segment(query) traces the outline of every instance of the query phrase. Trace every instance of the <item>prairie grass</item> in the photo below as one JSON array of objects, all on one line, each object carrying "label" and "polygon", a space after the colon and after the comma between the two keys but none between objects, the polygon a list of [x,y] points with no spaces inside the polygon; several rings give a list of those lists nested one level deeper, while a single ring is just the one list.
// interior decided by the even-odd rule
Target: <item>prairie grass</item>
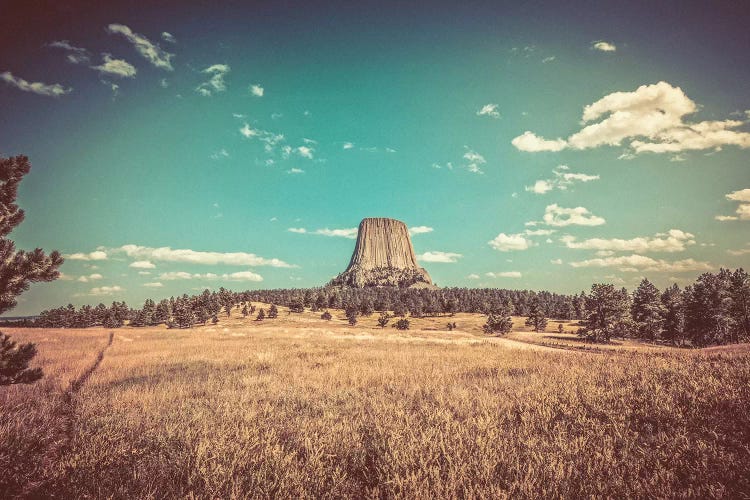
[{"label": "prairie grass", "polygon": [[[750,352],[746,349],[701,352],[628,350],[589,354],[489,340],[474,335],[470,317],[461,319],[468,330],[448,333],[426,329],[404,332],[363,325],[353,328],[304,316],[284,318],[275,323],[230,318],[216,326],[183,331],[121,328],[96,371],[72,398],[67,434],[59,437],[59,392],[92,363],[107,340],[107,330],[12,332],[38,342],[47,375],[42,384],[1,389],[0,465],[16,464],[2,486],[10,497],[27,495],[75,498],[312,498],[401,498],[658,497],[743,498],[750,494]],[[51,435],[66,442],[56,448]]]}]

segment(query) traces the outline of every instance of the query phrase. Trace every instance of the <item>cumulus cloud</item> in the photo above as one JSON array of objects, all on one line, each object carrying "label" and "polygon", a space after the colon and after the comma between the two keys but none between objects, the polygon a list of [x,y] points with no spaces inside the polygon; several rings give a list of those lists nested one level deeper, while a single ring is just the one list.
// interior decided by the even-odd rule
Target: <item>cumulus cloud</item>
[{"label": "cumulus cloud", "polygon": [[94,273],[87,276],[85,275],[81,276],[76,280],[79,282],[85,283],[91,281],[103,279],[102,275],[98,273]]},{"label": "cumulus cloud", "polygon": [[[528,131],[512,140],[512,144],[521,151],[559,151],[567,147],[580,150],[602,146],[619,146],[626,141],[634,153],[652,152],[676,154],[682,151],[716,149],[729,145],[745,148],[750,147],[750,133],[734,130],[745,123],[738,120],[691,122],[685,121],[685,117],[695,113],[700,108],[679,88],[663,81],[650,85],[643,85],[631,92],[614,92],[583,108],[582,122],[585,126],[566,140],[560,139],[548,141]],[[626,153],[622,158],[629,158],[630,153]]]},{"label": "cumulus cloud", "polygon": [[173,70],[171,60],[174,55],[161,49],[158,45],[152,43],[149,39],[142,35],[134,32],[126,25],[113,23],[107,26],[107,32],[111,34],[120,34],[133,44],[137,52],[156,67],[171,71]]},{"label": "cumulus cloud", "polygon": [[507,271],[505,272],[488,272],[484,275],[491,278],[521,278],[523,273],[516,271]]},{"label": "cumulus cloud", "polygon": [[476,113],[477,116],[488,116],[494,118],[499,118],[500,114],[497,109],[499,104],[486,104],[479,110]]},{"label": "cumulus cloud", "polygon": [[226,86],[224,78],[231,70],[230,66],[223,64],[214,64],[201,71],[202,73],[210,75],[209,80],[200,84],[195,90],[201,95],[206,97],[226,91]]},{"label": "cumulus cloud", "polygon": [[316,234],[332,237],[342,237],[351,239],[355,239],[357,236],[358,230],[357,228],[337,229],[333,229],[323,228],[315,231],[315,235]]},{"label": "cumulus cloud", "polygon": [[258,97],[263,97],[264,93],[264,88],[258,84],[254,84],[249,87],[249,88],[251,95]]},{"label": "cumulus cloud", "polygon": [[90,295],[97,296],[112,295],[118,292],[125,291],[122,287],[116,285],[114,286],[109,286],[95,287],[90,290]]},{"label": "cumulus cloud", "polygon": [[463,255],[456,253],[437,251],[429,251],[422,254],[417,255],[417,260],[425,262],[438,263],[455,263]]},{"label": "cumulus cloud", "polygon": [[500,233],[492,240],[487,243],[492,247],[497,250],[505,252],[510,251],[525,250],[534,245],[533,242],[525,237],[521,234],[510,234]]},{"label": "cumulus cloud", "polygon": [[211,265],[261,266],[268,266],[282,268],[297,267],[275,258],[269,259],[261,257],[251,253],[239,252],[213,252],[197,251],[189,249],[173,249],[169,247],[163,247],[155,248],[128,244],[110,251],[114,252],[125,253],[128,257],[143,260],[188,263],[192,264]]},{"label": "cumulus cloud", "polygon": [[601,217],[593,215],[589,210],[583,207],[567,208],[560,207],[556,204],[546,206],[543,220],[547,225],[561,227],[572,225],[593,226],[601,225],[605,223],[605,219]]},{"label": "cumulus cloud", "polygon": [[567,147],[567,142],[562,139],[549,140],[539,137],[530,131],[526,131],[521,135],[514,138],[511,142],[513,146],[522,151],[529,152],[535,152],[548,151],[555,152],[563,150]]},{"label": "cumulus cloud", "polygon": [[725,196],[728,200],[740,202],[736,211],[737,216],[719,215],[714,218],[719,221],[742,220],[750,220],[750,188],[747,188],[729,193]]},{"label": "cumulus cloud", "polygon": [[151,262],[147,260],[143,260],[141,261],[136,261],[130,264],[129,267],[139,269],[154,269],[156,266]]},{"label": "cumulus cloud", "polygon": [[574,237],[569,235],[563,236],[560,240],[569,248],[603,251],[640,253],[659,252],[671,253],[684,251],[689,246],[695,244],[695,238],[693,234],[676,229],[672,229],[665,233],[658,233],[652,237],[637,237],[630,239],[621,239],[617,238],[609,239],[595,238],[579,241]]},{"label": "cumulus cloud", "polygon": [[92,66],[93,69],[103,74],[116,76],[126,78],[134,78],[137,72],[136,68],[125,60],[112,58],[110,54],[105,53],[103,56],[104,62],[98,66]]},{"label": "cumulus cloud", "polygon": [[474,273],[467,275],[468,280],[469,279],[480,279],[480,276],[478,274]]},{"label": "cumulus cloud", "polygon": [[428,233],[433,231],[433,227],[423,226],[417,226],[413,227],[410,227],[408,232],[412,235]]},{"label": "cumulus cloud", "polygon": [[64,258],[70,260],[93,261],[107,260],[108,256],[105,251],[98,250],[88,253],[76,253],[65,255],[64,254]]},{"label": "cumulus cloud", "polygon": [[67,40],[61,40],[59,41],[54,41],[49,44],[50,47],[62,49],[69,53],[67,53],[66,57],[69,62],[75,64],[85,64],[90,62],[90,54],[86,49],[74,46]]},{"label": "cumulus cloud", "polygon": [[0,74],[0,80],[4,81],[9,85],[23,91],[45,96],[58,97],[69,93],[74,89],[70,88],[66,88],[59,84],[47,84],[39,82],[29,82],[19,77],[14,76],[11,72],[7,71]]},{"label": "cumulus cloud", "polygon": [[578,182],[588,182],[598,180],[601,176],[581,173],[568,172],[568,166],[562,165],[553,170],[554,179],[537,180],[532,186],[527,186],[524,190],[539,194],[544,194],[555,189],[562,190],[566,190],[572,185]]},{"label": "cumulus cloud", "polygon": [[592,48],[599,51],[606,52],[616,52],[616,46],[611,43],[606,41],[600,40],[601,41],[596,41],[592,43]]},{"label": "cumulus cloud", "polygon": [[704,271],[711,270],[712,266],[706,262],[697,261],[693,259],[687,259],[675,261],[668,261],[661,259],[655,259],[641,255],[634,254],[626,256],[599,258],[575,262],[570,262],[571,266],[577,268],[600,268],[611,267],[616,268],[622,272],[673,272]]}]

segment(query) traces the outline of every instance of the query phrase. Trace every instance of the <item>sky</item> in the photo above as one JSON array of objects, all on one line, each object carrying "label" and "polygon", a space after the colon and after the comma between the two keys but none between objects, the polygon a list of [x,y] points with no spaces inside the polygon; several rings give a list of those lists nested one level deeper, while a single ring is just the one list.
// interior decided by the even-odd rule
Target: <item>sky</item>
[{"label": "sky", "polygon": [[234,290],[322,286],[347,266],[362,217],[391,217],[407,223],[418,259],[439,286],[512,288],[577,293],[600,281],[633,288],[645,276],[661,287],[689,284],[702,272],[750,265],[750,8],[743,2],[187,2],[132,2],[0,1],[0,156],[28,155],[33,167],[19,189],[18,201],[27,218],[10,236],[21,249],[58,250],[66,256],[59,281],[32,285],[9,315],[33,314],[52,307],[124,300],[130,304],[224,286]]}]

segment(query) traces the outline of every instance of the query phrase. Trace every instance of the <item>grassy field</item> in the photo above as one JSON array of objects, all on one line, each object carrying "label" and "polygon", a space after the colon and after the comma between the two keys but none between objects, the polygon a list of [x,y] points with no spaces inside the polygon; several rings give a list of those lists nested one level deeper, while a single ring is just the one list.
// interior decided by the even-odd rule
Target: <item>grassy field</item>
[{"label": "grassy field", "polygon": [[750,347],[697,351],[628,345],[592,352],[544,347],[558,327],[551,321],[548,334],[525,333],[520,317],[510,339],[485,338],[481,333],[482,315],[456,314],[457,331],[446,331],[447,318],[419,319],[405,332],[376,327],[376,314],[349,328],[339,310],[331,322],[320,321],[317,314],[288,315],[283,309],[279,319],[257,322],[235,316],[212,326],[183,330],[121,328],[109,346],[109,330],[8,330],[16,340],[37,341],[46,378],[34,385],[0,388],[0,491],[7,497],[109,498],[430,497],[528,498],[533,497],[661,497],[748,498],[750,492]]}]

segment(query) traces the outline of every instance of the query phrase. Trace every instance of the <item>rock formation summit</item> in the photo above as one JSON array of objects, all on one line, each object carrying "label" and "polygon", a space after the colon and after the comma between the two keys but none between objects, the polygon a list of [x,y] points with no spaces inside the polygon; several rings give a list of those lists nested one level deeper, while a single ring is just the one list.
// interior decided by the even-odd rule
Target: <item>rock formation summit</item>
[{"label": "rock formation summit", "polygon": [[355,248],[347,269],[331,281],[331,285],[337,286],[367,287],[390,286],[405,288],[410,287],[434,287],[431,279],[426,270],[418,266],[407,226],[402,221],[386,218],[364,218],[360,224]]}]

